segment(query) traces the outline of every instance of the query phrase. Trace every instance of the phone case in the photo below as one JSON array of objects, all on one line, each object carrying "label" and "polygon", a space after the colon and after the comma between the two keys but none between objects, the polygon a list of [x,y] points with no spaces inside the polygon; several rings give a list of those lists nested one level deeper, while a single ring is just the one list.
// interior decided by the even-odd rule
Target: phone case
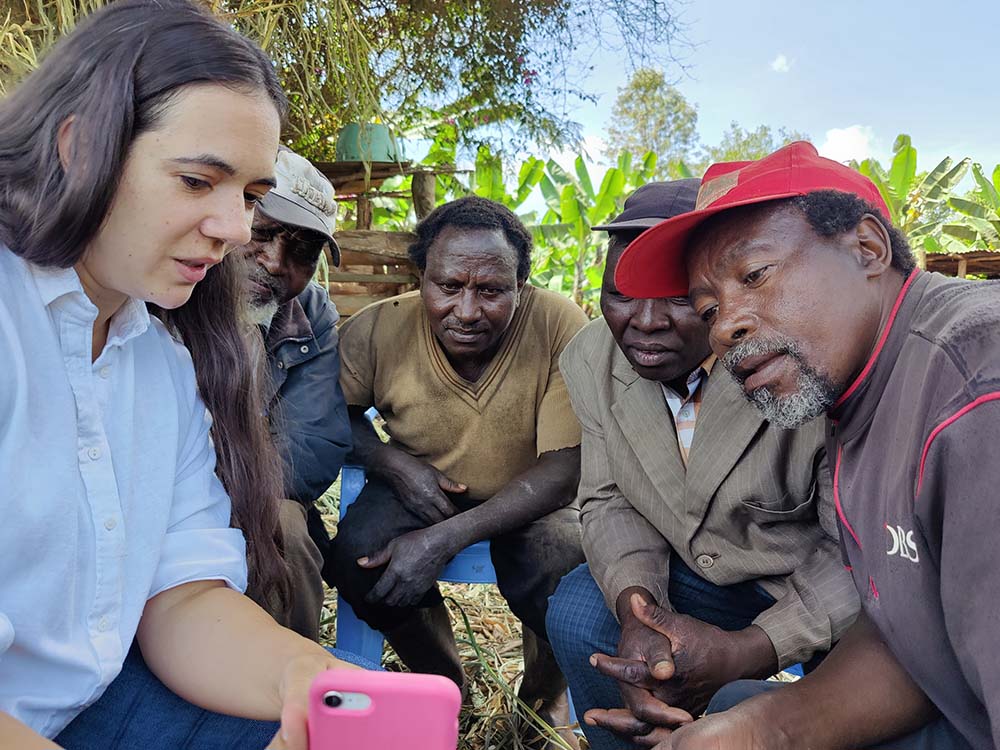
[{"label": "phone case", "polygon": [[[310,750],[388,750],[392,748],[413,748],[417,750],[456,750],[458,738],[458,715],[461,703],[460,691],[454,682],[443,676],[405,673],[340,669],[322,672],[311,685],[308,722]],[[324,697],[329,691],[366,694],[371,700],[370,706],[361,710],[330,707],[324,703]]]}]

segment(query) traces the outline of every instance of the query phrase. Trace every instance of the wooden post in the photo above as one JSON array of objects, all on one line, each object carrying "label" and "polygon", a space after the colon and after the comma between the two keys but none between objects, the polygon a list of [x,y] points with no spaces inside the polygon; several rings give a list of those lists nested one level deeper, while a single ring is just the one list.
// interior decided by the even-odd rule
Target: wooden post
[{"label": "wooden post", "polygon": [[958,262],[958,266],[957,275],[958,278],[965,278],[967,274],[967,269],[968,263],[965,258],[960,258]]},{"label": "wooden post", "polygon": [[372,206],[370,201],[367,197],[359,196],[357,200],[357,230],[370,230],[372,226],[373,218]]},{"label": "wooden post", "polygon": [[435,206],[436,198],[436,176],[429,172],[417,172],[412,175],[412,183],[411,187],[416,217],[418,222],[432,212]]}]

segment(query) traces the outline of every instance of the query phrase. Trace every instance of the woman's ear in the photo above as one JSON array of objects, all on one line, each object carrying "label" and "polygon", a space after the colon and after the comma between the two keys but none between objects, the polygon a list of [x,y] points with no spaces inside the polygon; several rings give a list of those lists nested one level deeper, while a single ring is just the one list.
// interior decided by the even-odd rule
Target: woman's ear
[{"label": "woman's ear", "polygon": [[73,137],[74,139],[73,127],[75,116],[70,114],[60,125],[57,132],[57,146],[60,162],[64,172],[68,171],[69,166],[72,161],[73,151]]}]

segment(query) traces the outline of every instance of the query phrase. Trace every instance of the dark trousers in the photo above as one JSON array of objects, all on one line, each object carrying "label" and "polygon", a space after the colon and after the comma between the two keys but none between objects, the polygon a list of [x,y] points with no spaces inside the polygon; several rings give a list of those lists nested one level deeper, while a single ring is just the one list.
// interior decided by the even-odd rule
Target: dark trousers
[{"label": "dark trousers", "polygon": [[[375,585],[385,568],[366,570],[357,565],[358,558],[371,555],[402,534],[426,527],[426,523],[406,508],[389,485],[377,479],[371,479],[340,521],[337,532],[328,549],[323,574],[328,584],[337,588],[359,617],[376,630],[389,631],[403,624],[415,614],[415,609],[435,606],[443,600],[436,584],[429,589],[415,608],[368,604],[363,599]],[[545,617],[548,599],[563,576],[583,561],[578,508],[569,505],[522,527],[490,539],[491,558],[496,572],[498,587],[514,614],[539,637],[546,638]],[[450,499],[464,513],[475,505],[459,495],[451,495]]]},{"label": "dark trousers", "polygon": [[314,641],[319,641],[319,628],[324,595],[321,573],[323,558],[320,548],[311,536],[307,521],[308,513],[305,507],[296,501],[283,499],[280,506],[279,520],[283,538],[284,553],[289,575],[289,601],[283,605],[275,601],[265,607],[278,623]]},{"label": "dark trousers", "polygon": [[[584,564],[574,570],[562,580],[551,600],[548,615],[548,630],[555,657],[568,682],[577,717],[582,717],[590,708],[615,708],[624,706],[617,682],[596,670],[588,661],[594,652],[616,655],[621,633],[619,622],[605,604],[603,595],[591,574],[589,566]],[[753,581],[727,586],[718,586],[701,578],[674,555],[670,563],[668,597],[675,611],[731,631],[747,628],[759,614],[774,603],[774,599]],[[626,750],[633,747],[631,743],[603,728],[581,724],[592,750]]]}]

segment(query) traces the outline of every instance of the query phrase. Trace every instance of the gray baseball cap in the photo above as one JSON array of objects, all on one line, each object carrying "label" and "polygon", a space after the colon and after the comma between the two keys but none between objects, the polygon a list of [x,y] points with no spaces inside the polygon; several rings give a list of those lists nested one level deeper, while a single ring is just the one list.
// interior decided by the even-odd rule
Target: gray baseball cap
[{"label": "gray baseball cap", "polygon": [[322,235],[329,241],[334,265],[340,265],[340,250],[334,236],[337,207],[334,188],[327,178],[306,159],[287,148],[280,147],[275,168],[277,185],[260,200],[258,208],[265,216],[279,223],[313,231]]}]

